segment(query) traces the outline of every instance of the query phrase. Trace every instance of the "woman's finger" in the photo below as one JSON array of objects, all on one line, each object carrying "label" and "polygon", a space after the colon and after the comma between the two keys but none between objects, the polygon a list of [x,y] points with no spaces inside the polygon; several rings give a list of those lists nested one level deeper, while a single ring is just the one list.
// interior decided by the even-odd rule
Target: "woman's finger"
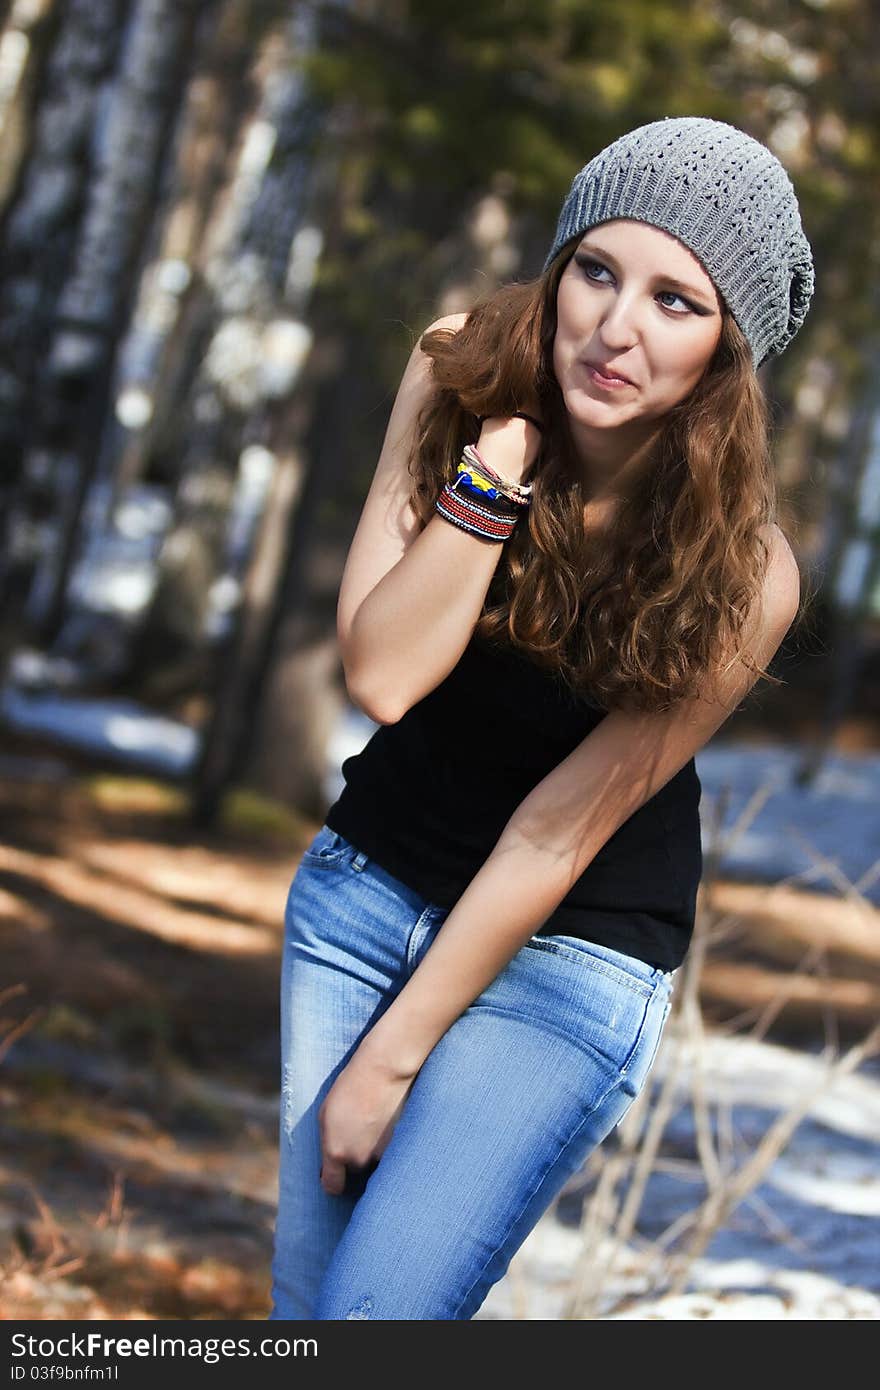
[{"label": "woman's finger", "polygon": [[339,1195],[345,1190],[346,1172],[346,1165],[338,1160],[325,1157],[322,1163],[320,1174],[320,1181],[325,1191],[330,1195]]},{"label": "woman's finger", "polygon": [[363,1195],[369,1178],[378,1166],[378,1159],[372,1159],[368,1164],[362,1167],[347,1167],[344,1191],[344,1195],[358,1197]]}]

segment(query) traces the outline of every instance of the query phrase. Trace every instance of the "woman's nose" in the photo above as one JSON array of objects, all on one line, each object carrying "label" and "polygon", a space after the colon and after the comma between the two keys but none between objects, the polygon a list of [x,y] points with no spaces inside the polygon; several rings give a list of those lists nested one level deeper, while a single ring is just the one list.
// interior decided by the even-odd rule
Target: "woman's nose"
[{"label": "woman's nose", "polygon": [[619,296],[611,301],[600,321],[599,327],[601,336],[608,347],[618,351],[623,351],[634,345],[637,339],[636,315],[633,304]]}]

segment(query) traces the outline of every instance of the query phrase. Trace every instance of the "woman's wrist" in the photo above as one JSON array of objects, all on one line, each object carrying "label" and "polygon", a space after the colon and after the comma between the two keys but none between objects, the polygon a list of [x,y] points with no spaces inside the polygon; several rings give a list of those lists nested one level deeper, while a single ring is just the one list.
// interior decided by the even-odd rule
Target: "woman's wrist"
[{"label": "woman's wrist", "polygon": [[530,421],[518,416],[505,417],[491,416],[484,419],[477,445],[478,450],[488,463],[516,481],[524,483],[526,473],[534,463],[540,450],[542,439],[541,430]]},{"label": "woman's wrist", "polygon": [[389,1080],[404,1080],[414,1078],[420,1069],[426,1054],[418,1044],[407,1044],[405,1040],[393,1036],[393,1029],[388,1025],[383,1029],[381,1018],[364,1036],[352,1059],[371,1070],[381,1074]]}]

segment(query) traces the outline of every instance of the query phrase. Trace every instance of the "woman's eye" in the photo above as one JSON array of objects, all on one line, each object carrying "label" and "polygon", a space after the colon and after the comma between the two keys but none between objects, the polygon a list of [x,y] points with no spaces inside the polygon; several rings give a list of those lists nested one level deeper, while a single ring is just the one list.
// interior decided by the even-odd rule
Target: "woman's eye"
[{"label": "woman's eye", "polygon": [[595,279],[596,277],[591,273],[593,270],[604,271],[608,269],[602,263],[588,258],[581,258],[577,260],[578,266],[582,269],[588,278]]},{"label": "woman's eye", "polygon": [[[574,261],[584,272],[584,276],[600,285],[608,285],[609,281],[601,279],[602,275],[609,275],[610,279],[614,278],[607,265],[603,265],[601,261],[597,261],[588,256],[575,256]],[[658,300],[668,299],[678,300],[678,308],[672,304],[666,303],[662,304],[663,309],[669,309],[684,318],[685,314],[698,313],[702,310],[695,310],[690,301],[679,295],[671,289],[661,289],[658,293]]]},{"label": "woman's eye", "polygon": [[[671,291],[662,291],[658,294],[664,295],[674,300],[678,300],[680,304],[684,306],[683,310],[675,310],[675,312],[691,312],[691,306],[688,301],[684,299],[681,295]],[[672,307],[670,304],[663,307]]]}]

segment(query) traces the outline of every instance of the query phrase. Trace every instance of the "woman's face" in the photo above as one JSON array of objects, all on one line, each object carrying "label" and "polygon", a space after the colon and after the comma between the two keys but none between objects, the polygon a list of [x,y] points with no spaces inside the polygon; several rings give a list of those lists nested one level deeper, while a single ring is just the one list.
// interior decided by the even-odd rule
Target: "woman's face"
[{"label": "woman's face", "polygon": [[[684,399],[698,382],[712,358],[722,330],[721,302],[710,277],[687,247],[662,229],[631,219],[616,219],[588,229],[558,283],[553,368],[567,408],[574,438],[591,451],[606,453],[612,439],[605,432],[622,427],[618,442],[631,444],[653,432],[653,423]],[[588,364],[628,380],[610,381],[592,372]]]}]

